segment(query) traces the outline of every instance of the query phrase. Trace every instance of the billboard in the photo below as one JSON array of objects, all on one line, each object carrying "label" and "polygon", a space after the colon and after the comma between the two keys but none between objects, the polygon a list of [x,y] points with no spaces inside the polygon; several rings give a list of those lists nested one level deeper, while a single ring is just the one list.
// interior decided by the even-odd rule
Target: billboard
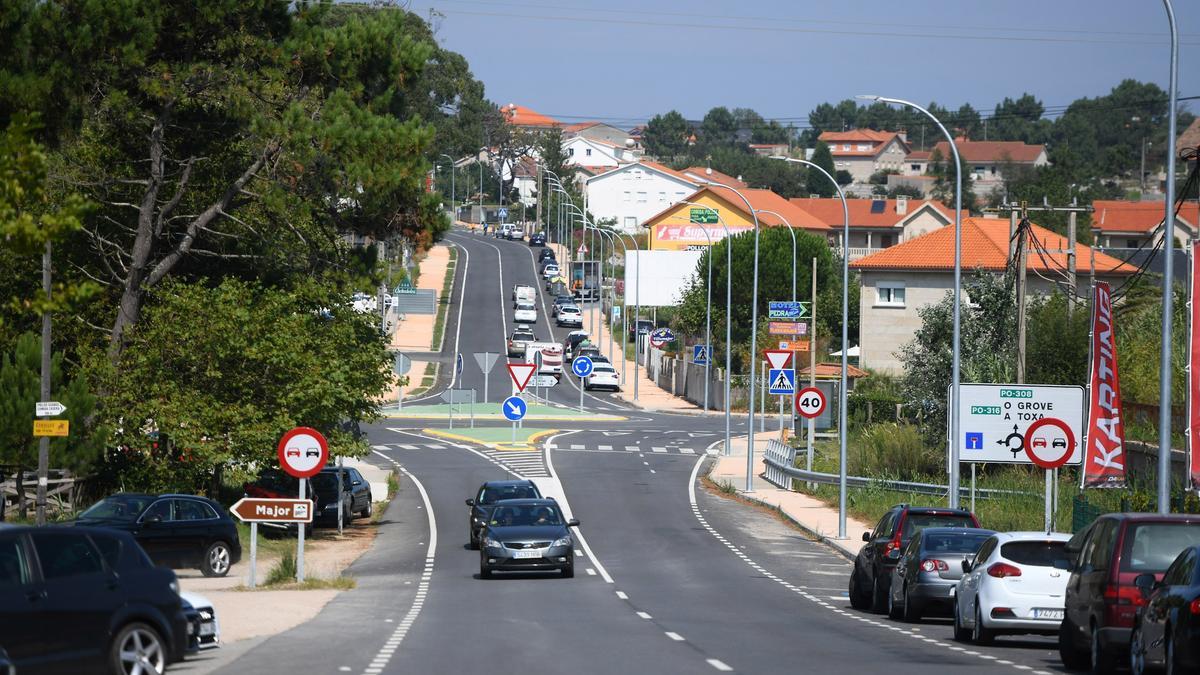
[{"label": "billboard", "polygon": [[[699,251],[643,251],[631,250],[626,252],[624,273],[625,305],[632,306],[639,303],[643,306],[677,306],[682,300],[683,293],[691,282],[703,253]],[[642,263],[640,279],[638,273],[639,259]]]}]

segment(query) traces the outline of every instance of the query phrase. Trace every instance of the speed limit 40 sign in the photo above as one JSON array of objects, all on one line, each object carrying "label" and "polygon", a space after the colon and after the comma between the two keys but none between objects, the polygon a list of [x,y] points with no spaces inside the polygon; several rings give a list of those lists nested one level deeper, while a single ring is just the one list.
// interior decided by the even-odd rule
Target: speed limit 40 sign
[{"label": "speed limit 40 sign", "polygon": [[827,405],[827,400],[825,394],[819,389],[815,387],[807,387],[796,392],[794,399],[796,412],[803,417],[810,419],[820,416],[824,411]]}]

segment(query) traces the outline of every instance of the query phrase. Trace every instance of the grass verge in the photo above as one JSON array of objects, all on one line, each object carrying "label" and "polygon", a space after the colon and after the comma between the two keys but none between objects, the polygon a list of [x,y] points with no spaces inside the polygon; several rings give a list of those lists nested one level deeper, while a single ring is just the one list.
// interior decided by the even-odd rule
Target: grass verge
[{"label": "grass verge", "polygon": [[441,350],[453,286],[454,278],[457,267],[457,249],[451,246],[448,250],[449,254],[449,263],[446,269],[441,292],[439,296],[437,312],[432,338],[431,347]]},{"label": "grass verge", "polygon": [[[286,555],[290,552],[294,555],[296,543],[294,537],[281,537],[273,538],[264,536],[264,531],[268,528],[259,527],[257,543],[257,555],[261,557],[281,556]],[[240,521],[236,523],[242,550],[248,559],[250,548],[250,525]]]}]

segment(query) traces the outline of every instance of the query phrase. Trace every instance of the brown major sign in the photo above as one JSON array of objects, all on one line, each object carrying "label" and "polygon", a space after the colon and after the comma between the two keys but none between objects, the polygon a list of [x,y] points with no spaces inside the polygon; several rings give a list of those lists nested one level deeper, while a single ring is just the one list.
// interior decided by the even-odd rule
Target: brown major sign
[{"label": "brown major sign", "polygon": [[313,519],[313,501],[309,500],[273,498],[247,498],[241,499],[232,506],[230,510],[237,517],[244,522],[283,522],[310,523]]}]

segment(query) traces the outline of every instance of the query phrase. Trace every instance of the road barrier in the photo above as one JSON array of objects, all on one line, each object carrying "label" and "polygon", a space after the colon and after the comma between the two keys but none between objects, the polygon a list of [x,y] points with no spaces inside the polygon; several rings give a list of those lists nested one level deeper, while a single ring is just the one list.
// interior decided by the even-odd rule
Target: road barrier
[{"label": "road barrier", "polygon": [[[764,477],[773,484],[783,489],[794,490],[790,479],[799,479],[810,483],[839,484],[839,475],[798,469],[794,466],[796,449],[773,438],[768,444],[764,459],[765,468]],[[947,485],[872,478],[853,476],[847,476],[847,487],[867,487],[874,486],[892,490],[944,497],[948,496],[949,489]],[[1035,497],[1042,497],[1041,493],[1010,490],[977,488],[975,492],[977,498],[985,499],[1015,495]],[[960,487],[960,494],[967,498],[970,494],[970,485]]]}]

